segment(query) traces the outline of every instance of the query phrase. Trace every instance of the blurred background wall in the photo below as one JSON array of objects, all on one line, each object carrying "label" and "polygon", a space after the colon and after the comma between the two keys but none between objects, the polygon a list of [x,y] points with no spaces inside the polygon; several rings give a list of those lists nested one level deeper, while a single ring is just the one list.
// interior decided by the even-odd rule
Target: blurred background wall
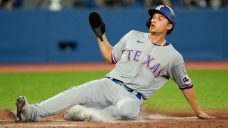
[{"label": "blurred background wall", "polygon": [[107,30],[106,34],[111,44],[115,45],[124,34],[131,30],[135,30],[147,32],[148,30],[145,25],[145,22],[148,15],[147,12],[148,8],[156,6],[159,4],[167,4],[173,8],[177,17],[177,23],[173,32],[167,38],[168,41],[173,44],[178,51],[184,56],[185,60],[198,61],[206,61],[211,60],[215,61],[220,60],[228,60],[228,15],[227,0],[216,0],[213,4],[213,0],[170,0],[156,0],[155,2],[152,0],[143,0],[139,1],[133,0],[122,0],[117,1],[105,0],[34,0],[5,0],[7,1],[0,0],[1,4],[0,15],[0,63],[4,64],[11,63],[44,63],[67,62],[102,62],[103,60],[99,50],[95,36],[90,27],[88,20],[88,16],[91,11],[96,11],[100,13],[104,20]]}]

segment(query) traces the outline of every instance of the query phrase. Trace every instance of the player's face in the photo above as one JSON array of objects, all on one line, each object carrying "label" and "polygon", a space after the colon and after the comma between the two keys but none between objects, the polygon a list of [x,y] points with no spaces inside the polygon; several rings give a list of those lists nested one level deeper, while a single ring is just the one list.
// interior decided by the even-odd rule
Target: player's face
[{"label": "player's face", "polygon": [[155,13],[152,18],[151,20],[150,31],[152,33],[165,33],[173,27],[171,23],[170,23],[166,17],[159,13]]}]

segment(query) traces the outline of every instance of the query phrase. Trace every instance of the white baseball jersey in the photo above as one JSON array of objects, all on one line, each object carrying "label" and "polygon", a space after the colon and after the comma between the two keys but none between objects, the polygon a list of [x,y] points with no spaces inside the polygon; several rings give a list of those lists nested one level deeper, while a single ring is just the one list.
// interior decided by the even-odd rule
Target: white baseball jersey
[{"label": "white baseball jersey", "polygon": [[[38,120],[42,117],[55,114],[75,105],[82,105],[87,108],[93,108],[103,117],[113,119],[137,119],[141,109],[142,101],[142,95],[144,99],[146,99],[163,86],[167,80],[171,78],[176,82],[180,89],[185,89],[193,86],[184,68],[184,62],[182,56],[174,48],[171,44],[167,43],[163,46],[159,46],[152,43],[148,38],[148,33],[144,33],[136,31],[130,31],[114,46],[112,55],[113,63],[116,63],[116,67],[106,75],[106,78],[85,83],[81,86],[77,86],[60,93],[53,97],[39,103],[31,105],[29,110],[27,110],[25,114],[26,118],[34,121]],[[72,113],[67,115],[70,119],[69,115],[79,116],[76,114]],[[122,81],[126,84],[123,86]]]},{"label": "white baseball jersey", "polygon": [[181,90],[182,89],[190,88],[193,86],[185,70],[184,61],[180,53],[168,42],[163,46],[158,45],[154,44],[150,41],[148,37],[149,33],[145,33],[133,30],[132,30],[123,37],[121,39],[113,48],[112,57],[113,63],[116,63],[116,67],[112,71],[105,76],[107,77],[111,77],[119,80],[125,83],[129,87],[142,94],[144,97],[146,99],[159,89],[166,83],[169,78],[175,81]]}]

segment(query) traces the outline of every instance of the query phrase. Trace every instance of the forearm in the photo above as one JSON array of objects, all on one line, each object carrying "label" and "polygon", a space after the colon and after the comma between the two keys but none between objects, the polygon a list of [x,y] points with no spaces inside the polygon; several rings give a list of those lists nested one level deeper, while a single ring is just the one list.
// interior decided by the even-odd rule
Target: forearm
[{"label": "forearm", "polygon": [[112,46],[109,44],[105,34],[105,25],[100,15],[96,12],[91,12],[89,15],[89,20],[91,27],[95,34],[97,38],[99,47],[100,49],[100,51],[102,55],[107,63],[112,63]]},{"label": "forearm", "polygon": [[103,41],[102,42],[100,38],[97,38],[100,51],[102,55],[107,63],[112,63],[112,58],[111,60],[112,56],[111,58],[112,54],[112,49],[113,49],[111,45],[109,43],[105,34],[103,34],[102,37]]},{"label": "forearm", "polygon": [[195,91],[193,86],[192,88],[187,89],[183,90],[182,89],[183,94],[191,107],[194,111],[196,114],[197,115],[203,112],[200,106],[196,97]]}]

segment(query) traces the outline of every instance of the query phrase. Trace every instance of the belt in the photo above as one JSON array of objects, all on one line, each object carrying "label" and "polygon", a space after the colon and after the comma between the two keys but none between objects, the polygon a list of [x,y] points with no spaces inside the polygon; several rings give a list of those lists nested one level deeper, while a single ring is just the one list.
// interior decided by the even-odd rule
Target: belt
[{"label": "belt", "polygon": [[121,86],[122,86],[128,91],[133,94],[140,100],[143,98],[142,94],[136,91],[135,90],[128,87],[127,87],[125,83],[117,79],[109,77],[105,77],[111,80]]}]

